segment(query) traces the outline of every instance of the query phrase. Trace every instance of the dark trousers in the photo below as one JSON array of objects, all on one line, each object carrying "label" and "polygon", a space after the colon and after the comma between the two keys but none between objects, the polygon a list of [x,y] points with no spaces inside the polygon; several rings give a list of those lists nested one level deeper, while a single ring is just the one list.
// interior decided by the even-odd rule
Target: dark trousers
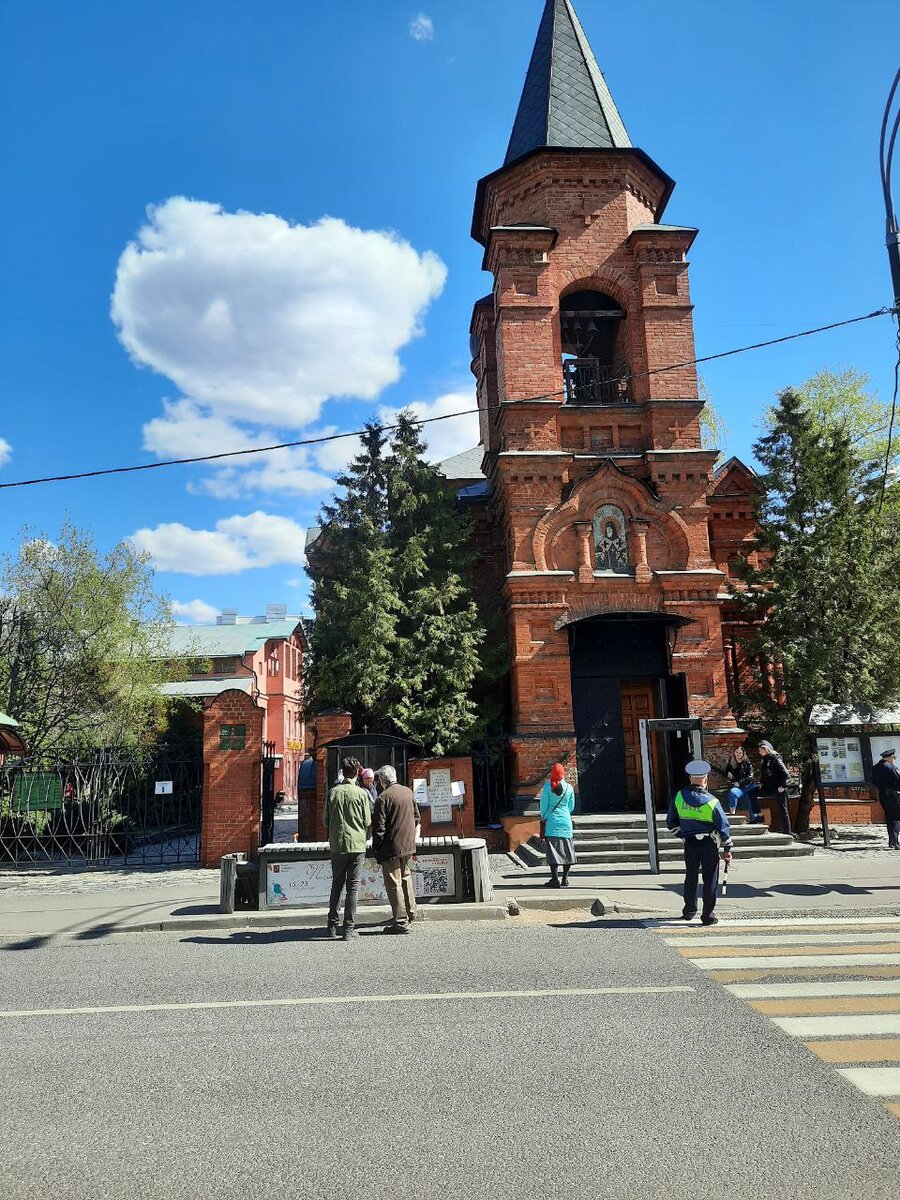
[{"label": "dark trousers", "polygon": [[771,804],[773,818],[777,817],[780,827],[779,831],[785,834],[791,834],[792,830],[789,806],[789,799],[787,791],[780,793],[776,792],[767,797]]},{"label": "dark trousers", "polygon": [[889,841],[889,845],[893,848],[900,848],[900,820],[895,819],[886,816],[885,820]]},{"label": "dark trousers", "polygon": [[339,925],[338,909],[342,892],[346,886],[346,896],[344,912],[344,929],[353,929],[356,918],[359,877],[364,858],[363,852],[356,854],[332,854],[331,858],[333,877],[330,899],[328,922],[329,927]]},{"label": "dark trousers", "polygon": [[716,904],[719,870],[719,852],[717,844],[712,837],[707,836],[700,839],[690,835],[685,840],[684,850],[685,860],[684,904],[683,915],[686,919],[692,918],[697,912],[697,898],[698,876],[702,873],[702,919],[706,920],[712,916]]}]

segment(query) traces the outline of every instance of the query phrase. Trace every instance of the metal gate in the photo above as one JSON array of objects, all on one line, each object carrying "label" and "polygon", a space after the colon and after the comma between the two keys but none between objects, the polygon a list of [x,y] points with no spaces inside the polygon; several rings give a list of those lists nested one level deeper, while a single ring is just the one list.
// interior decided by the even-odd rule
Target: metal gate
[{"label": "metal gate", "polygon": [[276,801],[275,780],[276,767],[279,760],[276,756],[274,742],[263,742],[263,748],[259,845],[264,846],[274,843]]},{"label": "metal gate", "polygon": [[200,739],[181,744],[156,747],[148,751],[125,748],[111,748],[70,755],[60,754],[6,761],[0,764],[0,868],[34,868],[137,867],[198,862],[203,772]]},{"label": "metal gate", "polygon": [[508,807],[507,744],[506,734],[495,731],[473,746],[470,751],[473,765],[474,800],[475,820],[478,825],[495,824]]}]

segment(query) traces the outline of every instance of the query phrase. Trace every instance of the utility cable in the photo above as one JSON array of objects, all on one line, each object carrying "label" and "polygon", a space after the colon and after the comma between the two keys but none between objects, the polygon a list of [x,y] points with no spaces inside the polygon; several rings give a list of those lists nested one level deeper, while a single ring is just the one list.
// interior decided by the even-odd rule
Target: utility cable
[{"label": "utility cable", "polygon": [[[324,444],[345,438],[361,436],[366,430],[361,429],[279,443],[267,446],[138,464],[0,483],[0,491],[49,483],[64,482],[140,472],[176,466],[221,461],[276,451]],[[622,376],[622,382],[669,372],[757,350],[840,328],[882,316],[897,313],[898,309],[885,307],[859,316],[722,352]],[[565,389],[526,398],[502,401],[485,409],[473,408],[426,418],[416,419],[415,423],[420,426],[484,411],[493,411],[509,405],[532,403],[555,398],[566,394]],[[398,428],[397,422],[381,426],[386,432]]]}]

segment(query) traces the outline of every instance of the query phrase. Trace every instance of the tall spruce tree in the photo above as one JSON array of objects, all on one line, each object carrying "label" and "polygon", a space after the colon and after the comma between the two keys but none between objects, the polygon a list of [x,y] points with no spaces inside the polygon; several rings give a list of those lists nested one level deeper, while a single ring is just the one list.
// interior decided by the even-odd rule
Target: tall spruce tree
[{"label": "tall spruce tree", "polygon": [[453,498],[436,468],[425,461],[420,429],[411,411],[401,412],[392,438],[387,477],[388,533],[394,593],[399,603],[394,656],[397,686],[391,692],[388,710],[397,728],[434,755],[465,747],[479,715],[471,690],[481,667],[480,650],[486,634],[469,583],[472,561],[468,523],[459,515]]},{"label": "tall spruce tree", "polygon": [[385,435],[379,422],[370,422],[365,428],[360,452],[336,482],[339,492],[334,501],[323,505],[320,536],[311,552],[313,581],[312,602],[315,617],[312,629],[309,691],[319,712],[331,707],[349,710],[372,730],[384,728],[385,700],[393,679],[398,605],[394,591],[387,534],[387,489],[385,469]]},{"label": "tall spruce tree", "polygon": [[812,802],[814,745],[809,728],[810,711],[816,704],[831,703],[864,710],[887,704],[900,696],[900,657],[896,649],[900,632],[900,608],[894,592],[900,566],[896,504],[879,509],[877,465],[866,458],[839,411],[809,413],[808,397],[791,389],[782,392],[767,419],[767,432],[753,447],[762,469],[758,566],[738,570],[742,580],[733,590],[739,606],[752,623],[741,647],[753,675],[734,707],[745,724],[769,737],[801,770],[803,787],[797,829],[806,830]]}]

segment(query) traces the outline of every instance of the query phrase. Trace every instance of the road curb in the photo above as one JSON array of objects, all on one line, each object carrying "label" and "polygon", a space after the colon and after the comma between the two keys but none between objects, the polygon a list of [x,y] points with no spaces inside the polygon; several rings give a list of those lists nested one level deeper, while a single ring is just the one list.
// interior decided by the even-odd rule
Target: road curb
[{"label": "road curb", "polygon": [[[177,917],[128,924],[108,931],[115,933],[234,931],[309,929],[323,928],[327,922],[327,908],[278,913],[246,911],[229,914],[211,914],[207,916]],[[463,903],[451,905],[420,906],[417,922],[427,925],[468,921],[483,922],[507,920],[508,914],[507,906],[503,904]],[[391,919],[391,910],[386,906],[357,913],[357,927],[363,929],[380,926]]]}]

